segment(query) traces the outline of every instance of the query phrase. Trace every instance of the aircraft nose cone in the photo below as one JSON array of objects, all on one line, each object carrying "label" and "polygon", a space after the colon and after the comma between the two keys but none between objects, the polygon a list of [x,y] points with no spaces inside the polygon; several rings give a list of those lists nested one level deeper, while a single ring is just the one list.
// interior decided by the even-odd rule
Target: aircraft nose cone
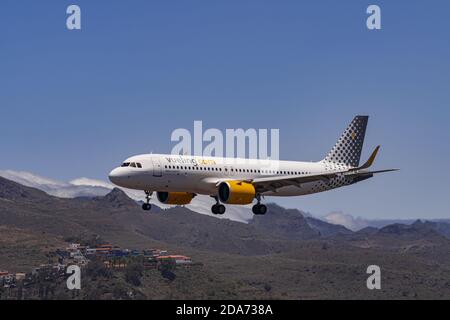
[{"label": "aircraft nose cone", "polygon": [[109,173],[108,177],[111,182],[117,185],[118,184],[120,183],[121,176],[122,176],[119,168],[115,168]]}]

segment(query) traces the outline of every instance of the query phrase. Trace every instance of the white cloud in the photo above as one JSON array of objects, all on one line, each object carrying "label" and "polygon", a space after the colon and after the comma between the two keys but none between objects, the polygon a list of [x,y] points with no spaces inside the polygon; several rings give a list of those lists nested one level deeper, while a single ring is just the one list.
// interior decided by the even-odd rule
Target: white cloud
[{"label": "white cloud", "polygon": [[76,184],[68,183],[40,176],[29,172],[8,170],[0,170],[0,176],[26,186],[39,189],[51,195],[64,198],[103,196],[109,192],[111,188],[104,186],[89,184]]},{"label": "white cloud", "polygon": [[84,186],[101,187],[111,189],[115,188],[114,187],[114,185],[110,183],[99,180],[92,179],[83,177],[82,178],[78,178],[71,181],[69,183],[76,186]]},{"label": "white cloud", "polygon": [[33,187],[43,185],[47,186],[60,187],[66,186],[69,184],[55,180],[44,177],[27,172],[23,171],[4,170],[0,170],[0,176],[5,178],[16,182],[26,186]]},{"label": "white cloud", "polygon": [[322,219],[329,223],[345,226],[347,228],[353,231],[357,231],[368,226],[369,226],[369,222],[359,217],[355,218],[349,214],[345,214],[341,212],[331,212]]}]

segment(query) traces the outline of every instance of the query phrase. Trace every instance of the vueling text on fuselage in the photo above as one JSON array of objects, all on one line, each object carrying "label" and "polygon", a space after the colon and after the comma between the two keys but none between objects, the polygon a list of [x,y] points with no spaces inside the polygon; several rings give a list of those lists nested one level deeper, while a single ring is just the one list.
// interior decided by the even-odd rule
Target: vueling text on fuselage
[{"label": "vueling text on fuselage", "polygon": [[211,159],[195,159],[195,158],[179,156],[180,157],[168,157],[164,158],[169,162],[167,163],[172,163],[185,165],[186,164],[194,166],[203,165],[216,165],[216,161]]}]

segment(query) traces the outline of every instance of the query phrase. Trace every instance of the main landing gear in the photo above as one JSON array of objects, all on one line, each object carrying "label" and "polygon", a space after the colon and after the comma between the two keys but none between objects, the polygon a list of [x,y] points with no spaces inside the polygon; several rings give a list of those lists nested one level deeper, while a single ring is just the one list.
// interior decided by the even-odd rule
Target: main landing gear
[{"label": "main landing gear", "polygon": [[[256,215],[262,215],[266,214],[267,210],[267,206],[263,204],[261,204],[261,197],[262,196],[258,195],[256,196],[257,202],[252,208],[252,212]],[[215,199],[216,203],[211,207],[211,211],[212,213],[217,215],[221,215],[225,213],[226,209],[224,205],[220,204],[219,200],[217,196],[210,196]]]},{"label": "main landing gear", "polygon": [[217,195],[212,197],[216,200],[216,204],[214,204],[211,208],[212,213],[215,214],[221,215],[225,213],[226,209],[225,206],[219,203]]},{"label": "main landing gear", "polygon": [[267,212],[267,208],[266,205],[262,204],[257,204],[252,207],[252,212],[256,215],[263,215]]},{"label": "main landing gear", "polygon": [[256,203],[252,208],[252,212],[256,215],[262,215],[266,214],[267,210],[267,209],[266,205],[260,203],[261,199],[261,195],[260,197],[259,193],[256,197],[257,201],[257,205]]},{"label": "main landing gear", "polygon": [[146,197],[146,202],[142,205],[142,209],[146,211],[149,211],[151,208],[150,200],[151,198],[152,192],[148,191],[145,191]]}]

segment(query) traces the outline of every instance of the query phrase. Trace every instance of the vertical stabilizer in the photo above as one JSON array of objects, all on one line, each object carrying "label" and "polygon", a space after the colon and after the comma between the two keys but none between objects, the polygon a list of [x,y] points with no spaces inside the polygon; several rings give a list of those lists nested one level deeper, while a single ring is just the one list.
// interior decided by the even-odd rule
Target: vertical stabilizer
[{"label": "vertical stabilizer", "polygon": [[352,121],[341,136],[335,145],[327,155],[323,161],[354,167],[358,167],[364,141],[366,129],[368,121],[368,116],[363,116],[357,115]]}]

